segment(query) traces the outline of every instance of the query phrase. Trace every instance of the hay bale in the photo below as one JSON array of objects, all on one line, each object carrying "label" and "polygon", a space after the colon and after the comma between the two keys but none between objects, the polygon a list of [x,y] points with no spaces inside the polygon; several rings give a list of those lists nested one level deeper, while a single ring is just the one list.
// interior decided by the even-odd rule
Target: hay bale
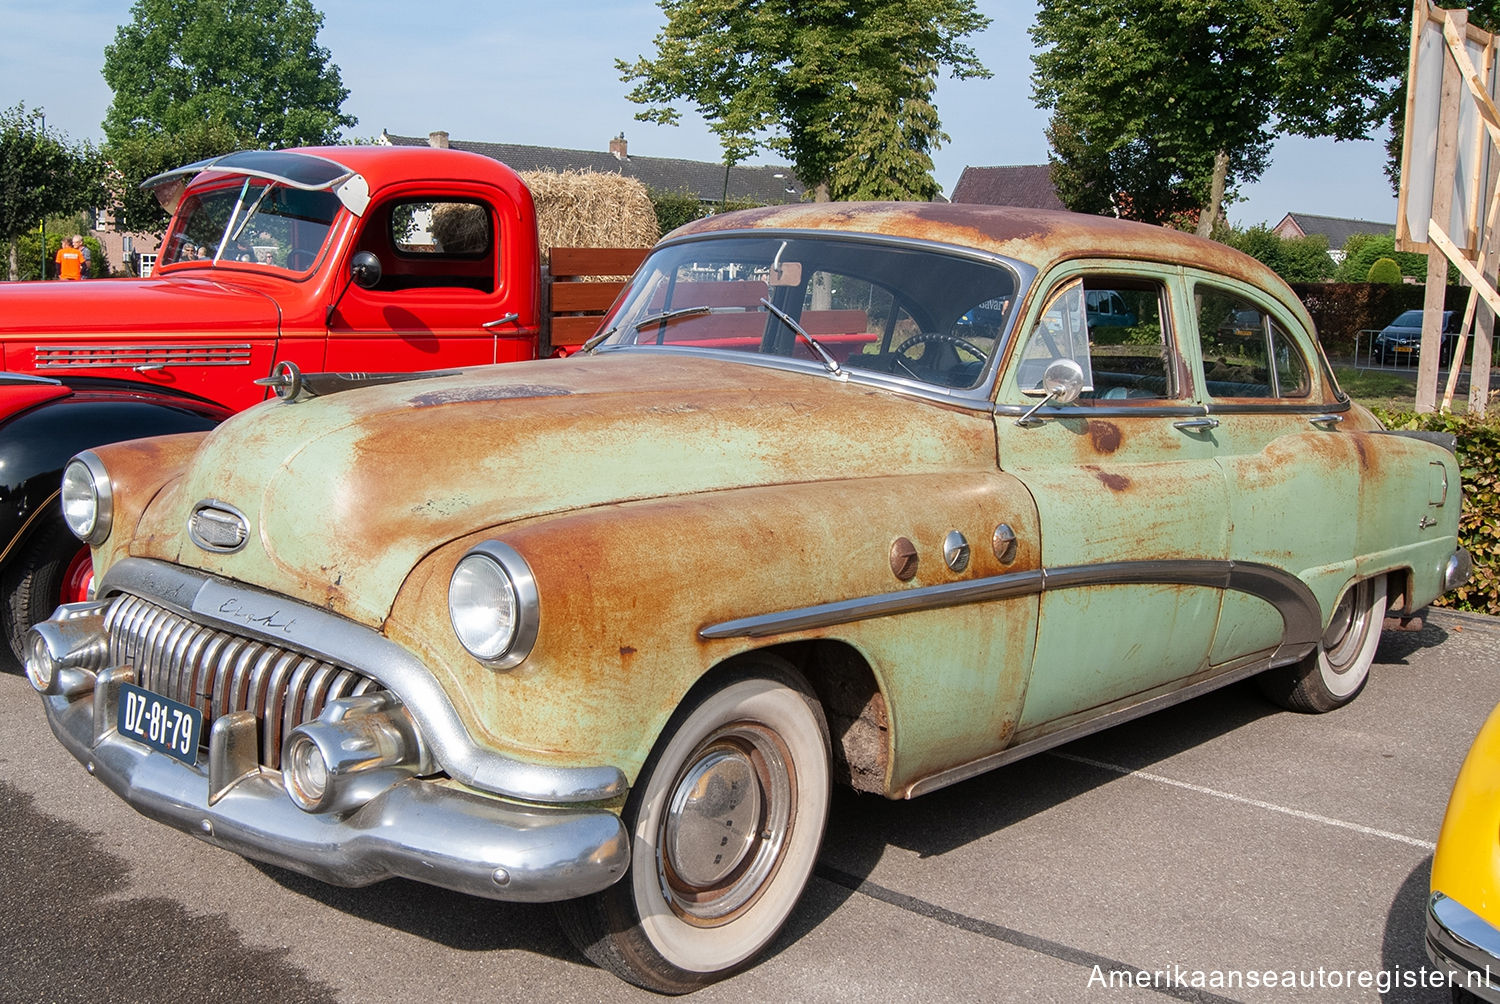
[{"label": "hay bale", "polygon": [[539,239],[545,260],[549,260],[551,247],[644,247],[653,244],[660,236],[655,212],[646,187],[638,180],[616,174],[585,171],[530,171],[518,173],[532,192],[536,209]]}]

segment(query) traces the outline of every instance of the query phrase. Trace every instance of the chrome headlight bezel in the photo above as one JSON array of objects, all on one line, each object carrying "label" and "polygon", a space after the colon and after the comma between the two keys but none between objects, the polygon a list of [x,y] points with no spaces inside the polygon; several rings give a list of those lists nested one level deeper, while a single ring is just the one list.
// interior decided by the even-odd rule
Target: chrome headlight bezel
[{"label": "chrome headlight bezel", "polygon": [[486,541],[471,549],[456,565],[449,584],[448,609],[451,624],[459,642],[470,655],[485,665],[495,669],[509,669],[523,662],[531,652],[539,632],[539,599],[535,579],[528,564],[514,548],[498,541]]},{"label": "chrome headlight bezel", "polygon": [[73,457],[64,468],[60,491],[60,506],[63,518],[70,531],[82,541],[91,546],[98,546],[107,539],[112,528],[113,502],[111,481],[103,463],[92,451],[85,451]]}]

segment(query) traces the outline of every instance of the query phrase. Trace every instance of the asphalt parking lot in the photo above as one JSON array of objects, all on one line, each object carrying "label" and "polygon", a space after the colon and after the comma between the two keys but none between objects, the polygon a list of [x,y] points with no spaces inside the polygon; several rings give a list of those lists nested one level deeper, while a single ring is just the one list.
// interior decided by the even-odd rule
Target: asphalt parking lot
[{"label": "asphalt parking lot", "polygon": [[[761,965],[695,995],[698,1001],[1025,1000],[1447,1001],[1424,966],[1422,923],[1431,855],[1452,781],[1472,736],[1500,696],[1500,620],[1438,611],[1421,632],[1385,635],[1366,692],[1346,709],[1317,718],[1278,711],[1244,683],[908,803],[839,793],[816,876],[787,930]],[[336,889],[228,854],[138,816],[89,776],[50,736],[34,694],[19,675],[2,673],[0,694],[0,1001],[258,1000],[339,1001],[621,1001],[650,999],[576,956],[545,907],[492,903],[398,881],[356,890]]]}]

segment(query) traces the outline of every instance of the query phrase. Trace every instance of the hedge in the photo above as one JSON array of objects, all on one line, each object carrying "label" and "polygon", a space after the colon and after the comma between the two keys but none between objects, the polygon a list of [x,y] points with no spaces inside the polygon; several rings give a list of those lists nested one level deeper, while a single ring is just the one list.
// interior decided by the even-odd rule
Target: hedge
[{"label": "hedge", "polygon": [[1388,428],[1450,432],[1457,438],[1457,454],[1463,483],[1463,502],[1458,534],[1459,544],[1468,550],[1474,561],[1474,572],[1469,582],[1436,601],[1436,605],[1500,616],[1500,417],[1481,419],[1447,413],[1414,414],[1409,412],[1385,412],[1376,408],[1376,414]]},{"label": "hedge", "polygon": [[[1361,330],[1382,328],[1405,310],[1424,307],[1425,286],[1413,284],[1355,283],[1296,283],[1291,286],[1307,308],[1316,326],[1319,339],[1328,355],[1338,358],[1352,358],[1357,334]],[[1446,288],[1445,309],[1461,311],[1465,309],[1470,291],[1467,287],[1453,285]]]}]

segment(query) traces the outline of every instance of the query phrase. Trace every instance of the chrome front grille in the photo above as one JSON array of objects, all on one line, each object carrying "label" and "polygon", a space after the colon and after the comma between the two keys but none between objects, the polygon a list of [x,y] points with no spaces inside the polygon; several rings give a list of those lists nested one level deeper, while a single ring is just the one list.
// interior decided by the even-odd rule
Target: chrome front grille
[{"label": "chrome front grille", "polygon": [[203,714],[205,743],[213,720],[232,711],[252,710],[259,722],[262,765],[279,770],[282,739],[293,727],[317,717],[330,700],[380,690],[373,679],[308,655],[196,623],[168,609],[129,593],[115,598],[104,619],[109,641],[109,665],[133,665],[138,686],[197,709]]}]

